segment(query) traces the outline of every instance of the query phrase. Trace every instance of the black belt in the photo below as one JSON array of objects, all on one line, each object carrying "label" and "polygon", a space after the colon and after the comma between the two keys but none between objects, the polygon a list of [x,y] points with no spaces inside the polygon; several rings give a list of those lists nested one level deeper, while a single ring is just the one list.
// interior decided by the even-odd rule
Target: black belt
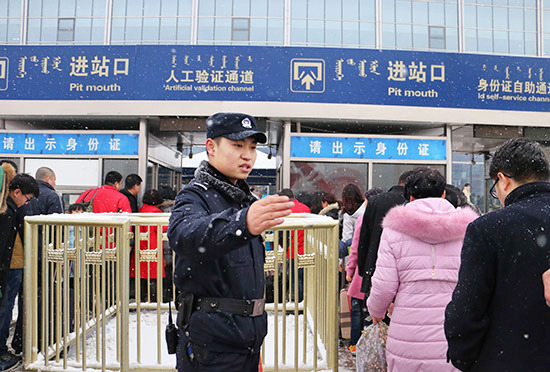
[{"label": "black belt", "polygon": [[210,312],[222,312],[245,316],[254,317],[262,315],[265,307],[265,299],[244,300],[228,298],[208,297],[199,297],[194,300],[193,311]]}]

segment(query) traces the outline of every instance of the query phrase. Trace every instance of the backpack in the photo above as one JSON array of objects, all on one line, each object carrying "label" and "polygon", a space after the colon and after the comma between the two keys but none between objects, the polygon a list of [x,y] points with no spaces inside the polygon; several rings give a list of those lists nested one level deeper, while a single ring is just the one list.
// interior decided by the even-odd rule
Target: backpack
[{"label": "backpack", "polygon": [[99,188],[97,188],[91,199],[89,201],[85,201],[86,198],[92,190],[89,191],[84,197],[81,202],[83,205],[85,209],[85,212],[89,213],[93,213],[93,200],[95,197],[95,196],[99,190]]}]

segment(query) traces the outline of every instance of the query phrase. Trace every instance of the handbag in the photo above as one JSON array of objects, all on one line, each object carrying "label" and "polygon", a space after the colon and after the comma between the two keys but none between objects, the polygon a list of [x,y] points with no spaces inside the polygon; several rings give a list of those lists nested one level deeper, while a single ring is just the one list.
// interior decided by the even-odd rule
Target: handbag
[{"label": "handbag", "polygon": [[388,328],[388,325],[383,322],[380,322],[375,325],[372,324],[363,330],[361,336],[356,345],[356,360],[357,372],[387,372],[386,351],[386,344]]}]

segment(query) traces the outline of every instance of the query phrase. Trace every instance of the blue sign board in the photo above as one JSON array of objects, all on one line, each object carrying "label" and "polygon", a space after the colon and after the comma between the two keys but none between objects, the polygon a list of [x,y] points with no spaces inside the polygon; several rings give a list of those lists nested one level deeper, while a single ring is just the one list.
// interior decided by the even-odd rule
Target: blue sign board
[{"label": "blue sign board", "polygon": [[333,103],[535,111],[550,112],[550,64],[548,58],[519,57],[449,53],[334,48],[237,46],[183,46],[138,45],[132,46],[0,46],[0,100],[158,100],[207,101],[211,100],[234,101]]},{"label": "blue sign board", "polygon": [[433,161],[445,161],[447,157],[446,146],[446,140],[432,139],[390,138],[366,137],[336,137],[314,136],[291,136],[291,157],[308,158],[364,159],[378,160],[383,159]]},{"label": "blue sign board", "polygon": [[0,153],[7,154],[24,154],[63,155],[138,155],[139,134],[99,134],[55,133],[6,133],[0,132]]}]

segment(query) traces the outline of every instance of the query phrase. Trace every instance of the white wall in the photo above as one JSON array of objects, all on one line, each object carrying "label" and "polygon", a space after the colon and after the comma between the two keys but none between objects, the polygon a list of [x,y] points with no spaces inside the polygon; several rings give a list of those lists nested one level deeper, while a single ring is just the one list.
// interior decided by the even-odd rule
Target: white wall
[{"label": "white wall", "polygon": [[25,159],[24,173],[28,173],[34,177],[37,169],[44,166],[52,169],[56,175],[56,182],[58,187],[68,186],[89,187],[100,186],[100,181],[98,175],[100,174],[99,167],[99,159],[72,159],[32,158]]}]

